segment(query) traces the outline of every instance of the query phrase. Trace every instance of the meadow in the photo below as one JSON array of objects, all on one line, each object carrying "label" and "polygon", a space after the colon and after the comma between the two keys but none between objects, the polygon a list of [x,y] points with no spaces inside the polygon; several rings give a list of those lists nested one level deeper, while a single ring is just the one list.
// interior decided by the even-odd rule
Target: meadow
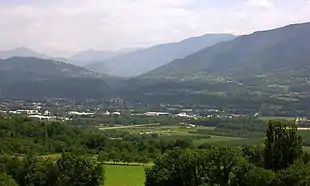
[{"label": "meadow", "polygon": [[[112,129],[127,132],[133,134],[150,134],[155,133],[162,137],[181,137],[188,138],[192,139],[195,146],[198,146],[204,144],[216,145],[220,144],[225,145],[237,145],[235,146],[254,144],[261,144],[265,141],[263,137],[244,138],[240,137],[224,136],[192,133],[200,129],[213,131],[215,127],[195,127],[175,125],[171,126],[151,125],[143,125],[127,126],[116,128],[110,128]],[[141,164],[126,164],[120,163],[114,164],[114,162],[105,162],[105,186],[144,186],[145,176],[144,171],[146,167]],[[302,136],[304,140],[309,140],[310,136],[310,131],[306,130],[298,131]],[[310,146],[304,146],[304,150],[310,154]],[[60,154],[53,154],[55,155],[50,155],[50,157],[58,157]],[[145,165],[148,166],[152,166],[152,163]],[[206,136],[206,138],[199,138],[202,136]]]},{"label": "meadow", "polygon": [[106,178],[105,182],[105,186],[143,186],[144,184],[145,178],[144,169],[145,171],[145,166],[139,166],[121,165],[105,165],[105,174]]},{"label": "meadow", "polygon": [[125,129],[121,129],[122,131],[131,133],[132,134],[144,134],[155,133],[163,137],[180,137],[189,138],[193,139],[194,144],[198,146],[205,143],[214,144],[228,144],[226,145],[233,144],[242,144],[247,143],[245,144],[256,142],[254,143],[259,143],[263,140],[260,138],[261,139],[250,140],[250,141],[246,138],[236,137],[224,136],[212,135],[202,134],[198,134],[192,133],[198,130],[210,130],[210,131],[214,130],[214,127],[193,127],[179,126],[173,125],[175,126],[145,126],[133,127],[129,127]]}]

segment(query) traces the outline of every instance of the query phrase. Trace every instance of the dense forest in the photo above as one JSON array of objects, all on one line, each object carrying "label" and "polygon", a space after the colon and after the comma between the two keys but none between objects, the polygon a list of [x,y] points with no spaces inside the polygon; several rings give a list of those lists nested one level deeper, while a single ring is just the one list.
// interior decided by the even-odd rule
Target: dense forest
[{"label": "dense forest", "polygon": [[146,186],[166,186],[170,185],[177,186],[211,186],[215,185],[224,186],[278,186],[282,185],[289,186],[305,186],[310,184],[309,176],[310,170],[309,155],[303,152],[301,143],[302,139],[298,134],[296,126],[280,121],[271,121],[267,130],[264,146],[249,146],[243,147],[221,146],[205,146],[201,149],[175,149],[157,158],[154,162],[154,166],[146,169]]},{"label": "dense forest", "polygon": [[42,122],[22,117],[14,117],[12,118],[4,118],[0,120],[0,138],[1,142],[0,147],[2,153],[13,155],[35,154],[44,155],[67,152],[73,152],[78,150],[87,154],[99,154],[106,160],[118,162],[118,161],[131,162],[144,162],[151,161],[151,159],[164,152],[175,147],[188,147],[192,145],[189,141],[180,139],[164,138],[157,138],[157,136],[141,135],[132,135],[125,132],[121,132],[115,131],[105,132],[89,127],[76,127],[65,123],[47,122]]},{"label": "dense forest", "polygon": [[[248,131],[265,131],[266,137],[263,145],[237,146],[226,146],[205,144],[198,146],[193,145],[191,141],[186,139],[159,137],[155,135],[135,135],[117,131],[100,131],[90,127],[78,127],[65,123],[40,122],[21,117],[5,117],[0,120],[0,138],[1,142],[0,169],[0,184],[6,186],[20,185],[25,186],[48,186],[57,185],[61,186],[70,185],[78,186],[82,185],[91,186],[104,185],[104,162],[135,162],[143,164],[153,161],[153,166],[146,168],[145,173],[146,177],[145,186],[181,186],[218,185],[223,186],[252,185],[256,186],[267,185],[306,185],[310,184],[308,177],[310,169],[310,156],[302,150],[302,138],[298,133],[295,125],[286,121],[271,121],[263,129],[259,122],[249,122]],[[237,125],[227,124],[217,124],[218,129],[224,128],[239,129]],[[54,153],[62,155],[53,157]]]}]

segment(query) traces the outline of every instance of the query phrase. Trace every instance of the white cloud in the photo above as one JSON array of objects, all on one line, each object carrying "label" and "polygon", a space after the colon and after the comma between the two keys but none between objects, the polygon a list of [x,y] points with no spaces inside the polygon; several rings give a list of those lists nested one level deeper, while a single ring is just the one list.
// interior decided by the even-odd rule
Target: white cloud
[{"label": "white cloud", "polygon": [[274,7],[274,5],[272,1],[273,0],[248,0],[248,5],[253,6],[268,8],[270,8]]},{"label": "white cloud", "polygon": [[10,0],[2,0],[0,4],[0,29],[0,49],[14,48],[19,45],[25,45],[40,51],[52,54],[63,54],[91,48],[104,50],[117,49],[125,47],[144,46],[180,40],[192,36],[208,33],[226,32],[241,33],[247,33],[256,30],[271,28],[295,22],[310,21],[310,5],[307,0],[297,0],[286,2],[282,0],[220,0],[216,1],[210,0],[108,0],[55,0],[51,1],[29,0],[24,3],[10,3]]}]

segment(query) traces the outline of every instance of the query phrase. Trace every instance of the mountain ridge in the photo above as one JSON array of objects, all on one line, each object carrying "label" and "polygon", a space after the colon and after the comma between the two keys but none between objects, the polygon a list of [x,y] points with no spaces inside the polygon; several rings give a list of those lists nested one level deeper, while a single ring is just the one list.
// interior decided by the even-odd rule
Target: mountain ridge
[{"label": "mountain ridge", "polygon": [[47,55],[40,53],[37,52],[24,46],[20,46],[20,47],[15,48],[11,50],[8,50],[0,51],[0,59],[6,59],[14,57],[33,57],[45,59],[50,58]]},{"label": "mountain ridge", "polygon": [[173,60],[178,58],[182,58],[190,54],[200,50],[206,47],[214,44],[220,42],[232,39],[237,37],[231,34],[206,34],[206,35],[190,38],[188,38],[182,41],[178,42],[156,45],[145,49],[114,57],[109,59],[102,62],[98,62],[87,66],[88,69],[97,70],[95,71],[126,77],[130,77],[139,75],[156,68]]},{"label": "mountain ridge", "polygon": [[12,98],[29,98],[33,97],[38,98],[54,97],[86,99],[87,98],[100,98],[108,92],[110,88],[108,84],[104,81],[104,77],[98,74],[78,66],[53,60],[30,57],[13,57],[8,59],[0,59],[0,81],[1,97]]},{"label": "mountain ridge", "polygon": [[125,48],[120,50],[114,51],[110,51],[96,50],[92,49],[79,52],[68,58],[68,60],[77,65],[81,66],[85,66],[95,62],[104,60],[115,57],[119,55],[120,55],[136,51],[137,50],[139,50],[139,48]]},{"label": "mountain ridge", "polygon": [[[188,56],[183,59],[176,60],[167,65],[162,66],[150,72],[143,75],[144,77],[165,76],[183,76],[193,74],[201,73],[230,74],[240,70],[246,73],[246,69],[259,71],[274,70],[279,67],[285,67],[288,65],[295,67],[299,65],[290,65],[291,61],[298,61],[295,63],[304,64],[310,59],[309,56],[305,50],[310,47],[310,23],[303,23],[289,25],[275,29],[264,31],[258,31],[248,35],[240,36],[230,41],[224,42],[214,45]],[[302,54],[305,58],[301,59],[297,54]],[[277,63],[278,60],[282,61]]]}]

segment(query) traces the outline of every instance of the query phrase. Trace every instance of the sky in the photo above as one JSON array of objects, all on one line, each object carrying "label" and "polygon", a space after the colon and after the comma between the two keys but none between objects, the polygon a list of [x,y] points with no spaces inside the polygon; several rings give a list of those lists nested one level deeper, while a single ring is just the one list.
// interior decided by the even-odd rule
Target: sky
[{"label": "sky", "polygon": [[293,23],[310,22],[310,0],[0,0],[0,50],[7,50],[20,46],[24,46],[49,55],[67,57],[77,52],[90,49],[103,50],[118,50],[122,48],[143,47],[164,43],[179,41],[189,37],[197,36],[209,33],[220,33],[247,34],[257,30],[265,30],[282,26]]}]

